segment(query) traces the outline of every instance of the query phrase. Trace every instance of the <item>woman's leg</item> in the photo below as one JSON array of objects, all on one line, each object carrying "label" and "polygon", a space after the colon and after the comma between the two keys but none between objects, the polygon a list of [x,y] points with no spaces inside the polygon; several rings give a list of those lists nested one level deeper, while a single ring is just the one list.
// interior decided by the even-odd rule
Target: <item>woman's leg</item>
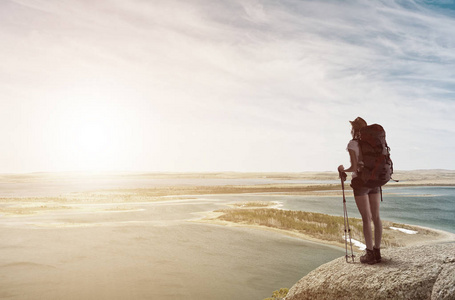
[{"label": "woman's leg", "polygon": [[374,194],[370,194],[369,197],[369,202],[371,213],[372,220],[374,225],[374,244],[375,248],[379,249],[381,245],[382,233],[382,222],[380,218],[380,195],[381,194],[378,193]]},{"label": "woman's leg", "polygon": [[360,196],[355,196],[355,200],[363,221],[363,230],[365,241],[366,246],[368,250],[373,250],[373,241],[372,237],[371,220],[371,213],[369,197],[368,195],[362,195]]}]

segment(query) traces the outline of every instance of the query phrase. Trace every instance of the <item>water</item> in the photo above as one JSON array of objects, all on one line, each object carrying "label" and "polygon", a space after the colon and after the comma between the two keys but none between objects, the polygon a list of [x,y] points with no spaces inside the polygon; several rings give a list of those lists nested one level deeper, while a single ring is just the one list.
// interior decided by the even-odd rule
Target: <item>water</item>
[{"label": "water", "polygon": [[[146,203],[125,203],[120,206],[130,211],[109,212],[107,203],[79,205],[83,210],[52,211],[34,215],[10,216],[0,216],[0,295],[13,299],[196,299],[238,300],[261,299],[271,296],[274,290],[284,287],[290,287],[302,277],[322,264],[344,255],[343,249],[319,244],[293,238],[277,233],[248,228],[194,223],[189,221],[200,217],[199,213],[223,208],[233,200],[209,196],[193,196],[189,199]],[[69,182],[52,187],[52,182],[42,186],[13,185],[8,194],[34,195],[37,190],[41,195],[53,195],[56,191],[73,192],[76,184]],[[113,187],[109,182],[104,187]],[[114,208],[120,204],[110,204]]]},{"label": "water", "polygon": [[[196,196],[183,201],[165,201],[158,203],[131,203],[132,212],[109,213],[96,211],[97,204],[93,204],[92,211],[68,211],[28,216],[12,217],[0,216],[0,275],[2,279],[0,290],[11,299],[33,298],[37,294],[43,299],[119,299],[126,298],[147,299],[262,299],[271,295],[272,291],[284,287],[290,287],[303,276],[323,263],[344,255],[343,249],[321,245],[255,229],[192,223],[187,221],[199,217],[198,213],[225,208],[226,204],[239,201],[278,201],[284,209],[310,211],[339,215],[343,214],[341,197],[325,196],[321,197],[271,194],[242,194],[238,195],[222,195]],[[383,219],[455,232],[455,187],[385,187],[381,211]],[[5,196],[19,195],[49,196],[76,191],[97,189],[146,187],[152,185],[210,185],[271,183],[275,181],[245,179],[221,180],[191,179],[118,182],[100,179],[94,182],[76,181],[38,183],[3,183],[0,195]],[[349,217],[360,217],[352,196],[347,196]]]},{"label": "water", "polygon": [[[406,224],[415,225],[433,228],[455,233],[455,187],[386,187],[383,188],[383,201],[381,204],[381,215],[382,219]],[[307,211],[323,213],[343,216],[342,197],[325,196],[321,197],[312,196],[278,195],[222,195],[226,199],[230,199],[233,201],[259,201],[264,200],[281,202],[283,209]],[[353,217],[360,218],[353,196],[346,196],[349,217]]]},{"label": "water", "polygon": [[247,179],[241,178],[236,179],[214,178],[149,178],[137,177],[125,175],[126,176],[116,175],[118,176],[86,175],[62,177],[48,175],[48,177],[27,178],[11,179],[4,181],[0,181],[0,197],[50,197],[73,192],[85,192],[98,190],[117,189],[133,189],[166,186],[212,186],[235,185],[283,184],[329,184],[338,182],[331,180],[324,181],[310,180],[285,180],[262,178],[251,178]]},{"label": "water", "polygon": [[[120,223],[117,219],[109,221],[112,216],[105,216],[97,225],[77,228],[51,228],[39,224],[44,228],[9,227],[7,231],[2,227],[2,238],[0,250],[0,278],[0,291],[10,299],[210,299],[228,300],[233,299],[263,299],[271,295],[274,289],[291,286],[307,273],[322,264],[343,255],[341,250],[287,237],[280,234],[251,229],[155,220],[151,222]],[[151,206],[143,212],[142,217],[158,217],[170,208],[164,204],[162,207]],[[73,216],[65,216],[67,222],[82,221]],[[90,222],[90,218],[81,215],[85,223]],[[128,220],[127,216],[122,216],[123,220]]]},{"label": "water", "polygon": [[382,212],[383,218],[393,221],[416,225],[424,226],[447,231],[455,233],[455,187],[413,187],[411,188],[388,188],[384,190],[389,194],[384,195],[385,199],[382,206]]}]

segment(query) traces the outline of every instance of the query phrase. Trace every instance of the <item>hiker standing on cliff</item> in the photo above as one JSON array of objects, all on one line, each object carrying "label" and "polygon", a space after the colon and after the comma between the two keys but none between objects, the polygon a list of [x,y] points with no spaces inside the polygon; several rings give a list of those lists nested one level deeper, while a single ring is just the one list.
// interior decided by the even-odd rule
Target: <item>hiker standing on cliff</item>
[{"label": "hiker standing on cliff", "polygon": [[[366,121],[358,116],[354,121],[350,121],[352,128],[351,133],[353,138],[348,144],[347,149],[349,153],[351,165],[349,168],[345,169],[343,165],[338,166],[338,171],[341,175],[344,172],[352,172],[352,177],[351,186],[353,189],[355,201],[362,218],[363,224],[363,230],[366,247],[366,254],[360,257],[361,263],[374,264],[381,261],[380,249],[382,236],[382,223],[380,217],[380,204],[381,198],[379,186],[373,187],[368,187],[363,184],[354,184],[356,176],[363,163],[360,158],[361,155],[359,145],[360,129],[367,126]],[[373,221],[374,227],[374,245],[372,234],[371,221]]]}]

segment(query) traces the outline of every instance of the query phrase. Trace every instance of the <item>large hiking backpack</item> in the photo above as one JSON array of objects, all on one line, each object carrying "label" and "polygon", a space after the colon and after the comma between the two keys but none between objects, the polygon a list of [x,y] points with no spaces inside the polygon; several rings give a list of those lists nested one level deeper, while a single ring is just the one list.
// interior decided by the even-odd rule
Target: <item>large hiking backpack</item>
[{"label": "large hiking backpack", "polygon": [[390,180],[393,172],[393,164],[390,155],[390,149],[386,142],[386,135],[382,126],[377,124],[374,124],[367,126],[360,129],[359,147],[360,151],[359,164],[359,168],[357,176],[358,180],[361,180],[361,185],[372,188],[383,186]]}]

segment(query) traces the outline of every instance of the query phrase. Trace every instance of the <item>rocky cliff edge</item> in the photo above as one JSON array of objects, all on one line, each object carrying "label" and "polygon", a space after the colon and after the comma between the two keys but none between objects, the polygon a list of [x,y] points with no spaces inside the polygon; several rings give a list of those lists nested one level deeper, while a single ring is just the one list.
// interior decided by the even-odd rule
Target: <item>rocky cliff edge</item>
[{"label": "rocky cliff edge", "polygon": [[408,299],[455,300],[455,243],[419,246],[400,248],[394,248],[382,250],[382,263],[371,265],[360,264],[359,257],[355,257],[355,263],[347,263],[344,257],[335,260],[321,266],[308,274],[295,284],[289,291],[285,300],[324,299]]}]

